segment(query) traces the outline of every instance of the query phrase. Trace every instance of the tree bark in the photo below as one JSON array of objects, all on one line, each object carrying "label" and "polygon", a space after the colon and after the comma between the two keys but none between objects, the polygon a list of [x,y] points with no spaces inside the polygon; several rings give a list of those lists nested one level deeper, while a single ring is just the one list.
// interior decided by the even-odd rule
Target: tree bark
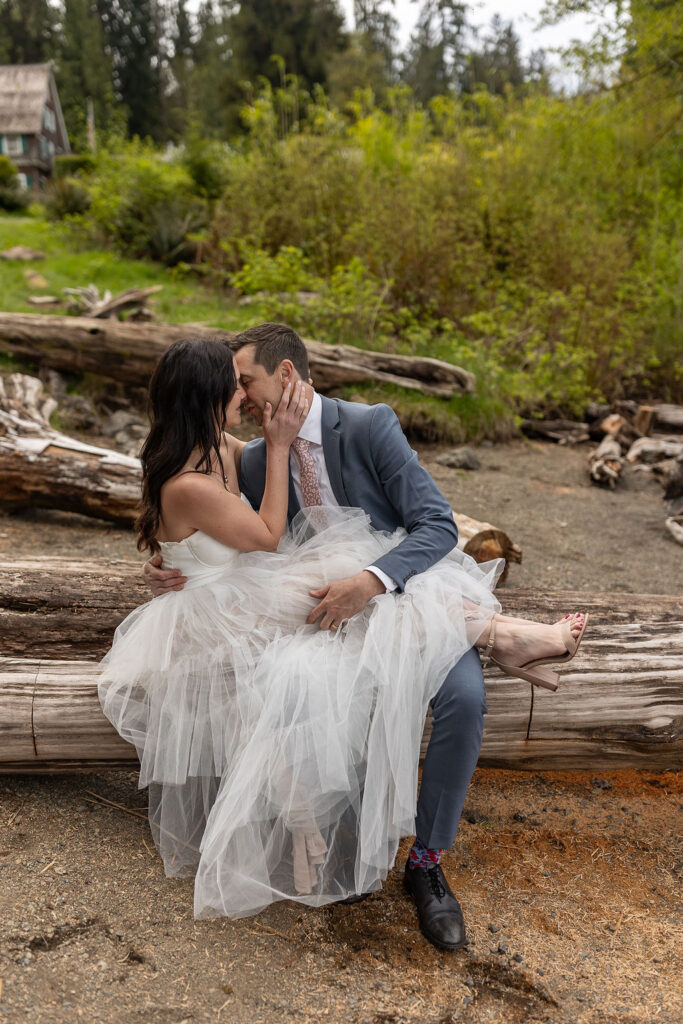
[{"label": "tree bark", "polygon": [[[580,607],[594,615],[580,652],[562,674],[559,692],[535,691],[532,709],[528,684],[503,676],[495,667],[486,671],[488,714],[480,765],[520,769],[569,769],[643,768],[654,770],[683,768],[683,636],[680,625],[683,603],[679,598],[653,595],[620,595],[617,603],[612,596],[518,590],[507,593],[504,611],[528,617],[552,617],[548,610]],[[96,688],[98,665],[92,661],[2,657],[0,663],[0,772],[65,771],[136,764],[135,751],[121,740],[101,713]],[[119,580],[120,563],[109,563],[113,580]],[[37,614],[36,633],[40,633],[44,614]],[[429,720],[423,741],[423,752],[429,735]]]},{"label": "tree bark", "polygon": [[683,433],[683,406],[679,405],[665,404],[658,404],[653,407],[653,428],[663,432]]},{"label": "tree bark", "polygon": [[[99,659],[105,655],[117,626],[132,609],[151,599],[151,593],[142,580],[142,560],[82,559],[54,558],[23,558],[0,562],[0,653],[6,656],[54,659]],[[474,533],[475,546],[480,547],[473,556],[483,561],[496,556],[489,546],[496,543],[485,540],[479,545]],[[466,548],[470,542],[463,533],[460,543]],[[519,549],[508,541],[513,556]],[[485,539],[491,528],[481,531]],[[507,603],[508,597],[505,591],[502,599]]]},{"label": "tree bark", "polygon": [[[190,337],[200,337],[230,341],[235,333],[194,325],[142,324],[92,318],[0,313],[0,349],[30,358],[55,369],[95,373],[131,384],[146,386],[159,357],[174,341]],[[368,351],[349,346],[329,345],[315,341],[306,341],[312,375],[316,388],[323,392],[346,384],[370,381],[386,382],[425,394],[446,397],[473,391],[477,383],[474,375],[457,366],[434,359]]]}]

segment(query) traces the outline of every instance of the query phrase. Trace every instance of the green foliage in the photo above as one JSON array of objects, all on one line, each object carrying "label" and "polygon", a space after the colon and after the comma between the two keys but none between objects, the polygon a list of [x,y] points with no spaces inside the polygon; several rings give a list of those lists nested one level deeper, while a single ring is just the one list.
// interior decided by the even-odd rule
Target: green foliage
[{"label": "green foliage", "polygon": [[55,156],[54,174],[57,179],[78,174],[79,172],[92,173],[96,167],[96,159],[91,153],[72,153]]},{"label": "green foliage", "polygon": [[151,146],[135,141],[116,153],[104,153],[98,158],[97,171],[88,182],[92,202],[82,224],[93,238],[112,244],[117,250],[129,256],[157,259],[169,265],[194,259],[197,243],[190,237],[203,228],[206,218],[206,205],[195,193],[194,183],[186,168],[178,161],[162,161]]},{"label": "green foliage", "polygon": [[17,169],[9,157],[0,155],[0,209],[8,211],[15,211],[23,209],[28,205],[29,200],[27,195],[21,188],[17,174]]},{"label": "green foliage", "polygon": [[45,202],[46,213],[50,219],[60,220],[70,216],[74,216],[85,213],[91,203],[90,193],[77,178],[60,176],[56,178],[49,188]]},{"label": "green foliage", "polygon": [[287,322],[305,336],[323,338],[331,342],[372,346],[378,329],[389,324],[384,299],[387,289],[368,272],[360,259],[354,258],[347,264],[335,267],[328,279],[314,276],[309,269],[309,262],[300,248],[284,246],[273,258],[263,250],[243,251],[245,261],[241,269],[230,277],[232,285],[244,294],[257,296],[256,310],[260,319]]}]

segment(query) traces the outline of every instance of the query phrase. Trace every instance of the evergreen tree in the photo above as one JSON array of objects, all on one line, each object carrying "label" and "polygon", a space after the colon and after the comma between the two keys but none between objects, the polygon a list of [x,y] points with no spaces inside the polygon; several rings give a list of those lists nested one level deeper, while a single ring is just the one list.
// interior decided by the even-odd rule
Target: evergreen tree
[{"label": "evergreen tree", "polygon": [[409,44],[402,73],[403,80],[411,86],[418,100],[426,104],[433,96],[445,94],[458,85],[461,79],[466,60],[464,38],[467,27],[466,5],[456,0],[424,0],[420,12],[415,30]]},{"label": "evergreen tree", "polygon": [[47,0],[0,0],[0,63],[17,64],[28,64],[48,62],[54,55],[55,37],[57,17],[56,11]]},{"label": "evergreen tree", "polygon": [[355,31],[370,52],[380,54],[383,60],[386,74],[389,79],[393,76],[397,52],[397,43],[398,23],[392,11],[396,0],[354,0],[354,11]]},{"label": "evergreen tree", "polygon": [[105,51],[102,30],[95,0],[64,0],[56,72],[61,104],[73,149],[86,148],[86,102],[92,99],[96,129],[99,134],[107,134],[120,128],[125,112],[114,96],[111,62]]},{"label": "evergreen tree", "polygon": [[97,0],[97,7],[101,19],[107,50],[111,58],[115,91],[127,110],[127,130],[129,135],[149,136],[160,142],[166,137],[165,99],[164,92],[165,56],[163,50],[163,26],[164,12],[159,0]]},{"label": "evergreen tree", "polygon": [[525,82],[525,70],[520,51],[520,41],[511,22],[505,22],[496,14],[492,19],[489,31],[484,37],[482,46],[468,54],[465,68],[461,76],[460,84],[463,91],[471,91],[478,86],[485,86],[490,93],[503,94],[508,87],[517,88]]},{"label": "evergreen tree", "polygon": [[244,100],[243,94],[236,86],[233,69],[231,41],[231,20],[234,4],[229,0],[204,0],[198,9],[193,47],[193,67],[190,81],[189,96],[190,119],[194,130],[209,137],[226,138],[240,129],[239,106]]},{"label": "evergreen tree", "polygon": [[230,21],[233,55],[234,76],[236,81],[256,82],[261,75],[275,86],[281,85],[281,70],[273,56],[282,58],[286,74],[296,76],[304,87],[309,88],[315,84],[326,84],[328,63],[332,55],[342,50],[346,41],[343,29],[344,19],[335,0],[252,0],[240,4]]},{"label": "evergreen tree", "polygon": [[168,103],[169,126],[172,134],[180,137],[183,133],[191,115],[192,99],[191,94],[194,63],[194,30],[191,18],[187,9],[187,0],[177,0],[169,12],[171,23],[170,41],[171,47],[169,66],[171,81]]}]

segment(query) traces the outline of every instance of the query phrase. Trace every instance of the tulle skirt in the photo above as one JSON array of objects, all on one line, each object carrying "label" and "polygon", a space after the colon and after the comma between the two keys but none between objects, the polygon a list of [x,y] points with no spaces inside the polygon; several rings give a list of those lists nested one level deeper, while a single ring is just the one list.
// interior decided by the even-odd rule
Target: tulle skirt
[{"label": "tulle skirt", "polygon": [[401,837],[412,833],[416,808],[418,757],[427,706],[458,659],[468,650],[500,607],[492,592],[503,565],[502,559],[479,565],[457,549],[427,571],[411,578],[402,593],[382,594],[335,634],[304,623],[315,602],[308,591],[359,572],[400,542],[406,532],[384,533],[373,530],[361,509],[327,509],[301,512],[276,552],[228,553],[226,564],[205,580],[140,606],[121,624],[103,666],[98,688],[104,712],[121,735],[136,747],[141,763],[139,787],[149,787],[149,823],[167,875],[195,876],[194,916],[246,917],[283,898],[316,906],[379,888],[393,864]]}]

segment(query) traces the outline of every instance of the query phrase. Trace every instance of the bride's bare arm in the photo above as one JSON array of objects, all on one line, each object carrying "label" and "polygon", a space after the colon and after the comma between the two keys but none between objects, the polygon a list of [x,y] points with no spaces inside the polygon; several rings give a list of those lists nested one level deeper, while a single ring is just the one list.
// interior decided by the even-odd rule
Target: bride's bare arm
[{"label": "bride's bare arm", "polygon": [[[267,452],[266,481],[263,500],[258,514],[249,508],[239,497],[226,491],[216,479],[203,474],[185,474],[167,483],[163,490],[164,518],[172,519],[176,530],[183,535],[199,530],[240,551],[275,550],[286,526],[289,489],[289,448],[308,412],[308,404],[303,387],[291,383],[286,386],[276,414],[272,417],[270,407],[266,406],[263,426]],[[155,596],[182,589],[186,580],[177,570],[160,569],[161,560],[158,556],[145,562],[143,575]]]}]

